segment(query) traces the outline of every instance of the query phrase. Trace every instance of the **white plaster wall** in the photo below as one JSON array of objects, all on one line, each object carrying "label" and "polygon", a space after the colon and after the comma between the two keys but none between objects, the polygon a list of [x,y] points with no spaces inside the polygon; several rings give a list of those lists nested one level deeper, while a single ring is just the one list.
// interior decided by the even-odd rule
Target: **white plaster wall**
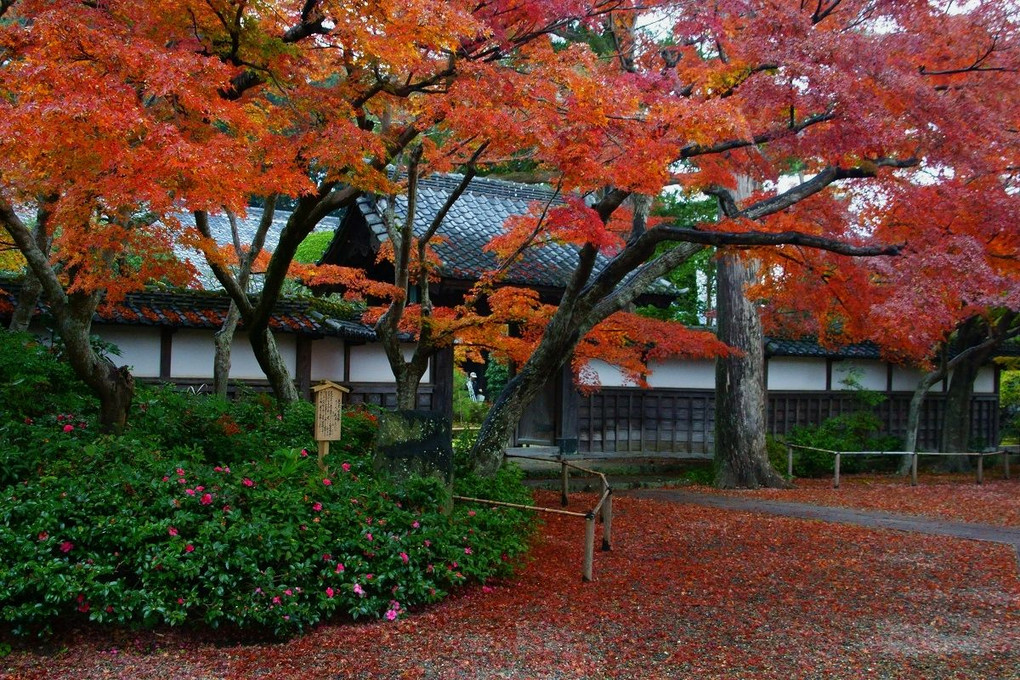
[{"label": "white plaster wall", "polygon": [[847,375],[853,373],[856,381],[863,389],[884,392],[887,387],[887,364],[874,360],[838,360],[833,362],[832,377],[832,386],[834,390],[843,390],[852,389],[841,382]]},{"label": "white plaster wall", "polygon": [[975,380],[973,389],[975,393],[994,393],[995,389],[995,369],[991,366],[981,367]]},{"label": "white plaster wall", "polygon": [[[894,366],[892,377],[892,390],[912,392],[916,389],[924,373],[918,369],[898,366]],[[939,392],[943,391],[943,381],[938,381],[929,390],[929,392]]]},{"label": "white plaster wall", "polygon": [[[212,379],[214,353],[213,334],[211,330],[189,330],[178,330],[172,337],[171,376],[181,378],[205,378]],[[230,378],[235,379],[266,379],[255,358],[246,334],[238,332],[232,345]],[[294,374],[296,366],[296,339],[293,335],[277,334],[276,340],[281,356],[289,371]]]},{"label": "white plaster wall", "polygon": [[633,383],[626,380],[621,370],[617,367],[601,360],[591,360],[588,365],[589,369],[597,375],[599,384],[603,387],[616,387],[633,386]]},{"label": "white plaster wall", "polygon": [[825,358],[779,357],[773,357],[768,360],[768,379],[767,390],[774,390],[813,391],[826,389],[827,367]]},{"label": "white plaster wall", "polygon": [[[394,383],[394,378],[382,346],[376,342],[363,345],[351,346],[350,351],[350,372],[349,381],[356,382]],[[413,353],[415,347],[411,344],[406,343],[401,346],[405,359],[409,359]],[[430,370],[426,371],[421,381],[430,382]]]},{"label": "white plaster wall", "polygon": [[326,337],[313,341],[311,348],[311,379],[315,381],[328,380],[339,382],[344,380],[344,343],[340,338]]},{"label": "white plaster wall", "polygon": [[107,342],[113,343],[121,352],[120,356],[110,356],[114,363],[131,367],[132,374],[137,377],[158,377],[160,368],[160,329],[152,327],[136,326],[97,325],[93,327],[93,332]]},{"label": "white plaster wall", "polygon": [[685,360],[675,359],[662,362],[653,362],[650,366],[651,373],[648,378],[649,385],[654,388],[715,389],[715,360]]}]

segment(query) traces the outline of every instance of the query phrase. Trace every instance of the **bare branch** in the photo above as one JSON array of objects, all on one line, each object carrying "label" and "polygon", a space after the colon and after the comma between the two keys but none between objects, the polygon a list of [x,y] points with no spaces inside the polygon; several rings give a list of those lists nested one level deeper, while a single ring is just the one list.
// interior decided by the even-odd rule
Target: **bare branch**
[{"label": "bare branch", "polygon": [[[219,262],[212,258],[206,258],[209,265],[214,275],[230,296],[246,320],[253,313],[254,308],[240,284],[228,268],[222,266]],[[197,211],[193,213],[197,230],[204,237],[215,242],[210,231],[207,211]]]}]

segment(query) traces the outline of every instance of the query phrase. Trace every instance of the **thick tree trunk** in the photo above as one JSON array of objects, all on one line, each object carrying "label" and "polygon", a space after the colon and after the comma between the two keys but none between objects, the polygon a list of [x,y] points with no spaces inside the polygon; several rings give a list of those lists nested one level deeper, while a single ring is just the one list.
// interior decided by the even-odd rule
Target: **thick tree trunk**
[{"label": "thick tree trunk", "polygon": [[[959,357],[954,366],[948,390],[945,396],[943,426],[940,447],[943,452],[965,452],[970,450],[970,431],[971,401],[973,394],[973,386],[981,367],[993,354],[995,346],[977,349],[988,336],[988,325],[981,319],[973,319],[963,326],[960,330],[957,342],[960,347],[974,347],[975,350]],[[969,469],[969,461],[967,457],[947,459],[952,469]],[[994,441],[985,445],[994,445]]]},{"label": "thick tree trunk", "polygon": [[717,265],[718,277],[717,295],[719,316],[718,339],[742,351],[742,356],[733,356],[716,359],[715,447],[716,485],[721,488],[787,487],[787,483],[772,467],[768,459],[765,436],[766,412],[763,330],[757,307],[745,297],[745,286],[756,279],[757,265],[748,266],[734,255],[724,255]]},{"label": "thick tree trunk", "polygon": [[538,394],[549,380],[566,361],[576,343],[565,337],[554,337],[549,329],[540,345],[521,369],[507,384],[488,413],[479,432],[472,454],[475,472],[483,476],[492,476],[498,471],[504,459],[505,449],[527,406]]},{"label": "thick tree trunk", "polygon": [[120,433],[125,427],[135,391],[134,380],[126,366],[117,367],[107,359],[96,354],[90,342],[91,319],[99,300],[98,293],[88,296],[76,295],[69,298],[70,313],[57,322],[69,362],[76,373],[94,392],[100,400],[99,427],[105,433]]},{"label": "thick tree trunk", "polygon": [[9,326],[10,331],[28,331],[34,312],[42,293],[42,285],[38,278],[29,270],[26,276],[19,294],[16,308],[12,316]]},{"label": "thick tree trunk", "polygon": [[215,354],[214,359],[214,393],[221,397],[226,398],[228,393],[228,386],[231,363],[231,347],[240,318],[240,313],[235,303],[231,301],[226,318],[221,327],[214,335]]},{"label": "thick tree trunk", "polygon": [[300,396],[287,367],[279,351],[272,332],[266,327],[261,330],[251,332],[249,337],[253,352],[260,367],[269,381],[277,400],[281,404],[293,403],[299,400]]}]

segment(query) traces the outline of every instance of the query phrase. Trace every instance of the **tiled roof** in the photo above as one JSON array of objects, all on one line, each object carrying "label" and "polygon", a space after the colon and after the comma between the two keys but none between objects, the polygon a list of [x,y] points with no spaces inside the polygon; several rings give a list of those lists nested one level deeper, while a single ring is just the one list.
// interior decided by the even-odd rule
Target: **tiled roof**
[{"label": "tiled roof", "polygon": [[[208,290],[222,290],[201,252],[176,244],[175,251],[178,258],[190,261],[199,272],[199,283],[202,288]],[[239,238],[242,245],[251,244],[263,216],[263,209],[258,207],[248,207],[244,217],[238,216],[236,220]],[[224,213],[208,215],[210,234],[216,242],[223,246],[233,244],[233,239],[230,221]],[[280,235],[291,215],[289,211],[275,210],[273,217],[273,222],[266,235],[264,249],[270,252],[274,251],[279,241]],[[338,217],[327,216],[315,227],[314,231],[335,231],[339,225]],[[192,215],[183,213],[175,216],[182,224],[193,227],[195,223]],[[252,277],[252,289],[260,290],[262,277],[257,275]]]},{"label": "tiled roof", "polygon": [[[449,211],[438,233],[445,239],[434,248],[442,263],[440,274],[448,278],[473,281],[496,266],[496,256],[482,249],[493,237],[503,233],[503,225],[508,217],[527,213],[533,202],[558,204],[563,203],[552,189],[540,186],[521,184],[485,178],[474,178]],[[518,285],[564,288],[576,266],[576,248],[564,245],[551,244],[528,249],[520,261],[508,270],[505,282]],[[423,233],[464,177],[456,174],[436,174],[420,179],[415,217],[415,233]],[[387,199],[366,196],[358,200],[358,207],[369,227],[380,241],[388,239],[382,217]],[[397,196],[394,213],[398,221],[405,219],[407,212],[407,196]],[[655,288],[657,293],[672,294],[676,291],[664,280]],[[606,265],[609,259],[600,254],[596,270]]]},{"label": "tiled roof", "polygon": [[[229,298],[222,294],[192,291],[148,291],[128,295],[122,302],[110,305],[102,305],[97,312],[94,322],[116,324],[156,326],[179,328],[217,329],[222,325],[229,308]],[[276,306],[270,321],[272,331],[309,335],[323,335],[370,341],[376,337],[371,327],[355,322],[329,318],[314,309],[308,300],[281,300]],[[0,317],[9,318],[15,306],[20,284],[0,280]],[[46,313],[41,307],[37,313]]]},{"label": "tiled roof", "polygon": [[814,338],[802,338],[797,340],[773,338],[767,338],[765,344],[765,354],[771,356],[852,358],[861,359],[881,359],[880,348],[872,342],[864,342],[828,349],[819,344]]}]

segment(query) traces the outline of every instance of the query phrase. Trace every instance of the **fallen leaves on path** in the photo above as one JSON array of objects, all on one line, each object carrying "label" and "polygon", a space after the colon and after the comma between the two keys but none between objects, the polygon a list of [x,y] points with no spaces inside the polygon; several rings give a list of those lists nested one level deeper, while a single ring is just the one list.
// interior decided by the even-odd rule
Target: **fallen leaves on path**
[{"label": "fallen leaves on path", "polygon": [[982,485],[976,484],[973,475],[931,475],[919,475],[918,486],[910,486],[909,477],[894,475],[860,475],[842,476],[840,489],[832,488],[832,479],[796,479],[794,489],[764,489],[723,492],[705,487],[691,487],[691,489],[715,493],[728,493],[748,497],[870,510],[877,510],[956,521],[1020,527],[1020,479],[989,479],[987,475]]},{"label": "fallen leaves on path", "polygon": [[[445,603],[416,612],[396,622],[324,625],[303,637],[285,643],[259,644],[226,641],[181,631],[129,633],[114,631],[70,631],[41,649],[18,649],[6,658],[6,678],[287,678],[476,679],[724,678],[729,679],[1020,678],[1020,586],[1016,553],[1000,545],[751,514],[620,496],[614,501],[613,552],[595,554],[595,582],[580,582],[584,524],[576,518],[549,515],[540,530],[531,561],[514,580],[466,590]],[[570,509],[583,511],[595,501],[591,494],[572,495]],[[538,491],[538,501],[553,507],[557,494]]]}]

